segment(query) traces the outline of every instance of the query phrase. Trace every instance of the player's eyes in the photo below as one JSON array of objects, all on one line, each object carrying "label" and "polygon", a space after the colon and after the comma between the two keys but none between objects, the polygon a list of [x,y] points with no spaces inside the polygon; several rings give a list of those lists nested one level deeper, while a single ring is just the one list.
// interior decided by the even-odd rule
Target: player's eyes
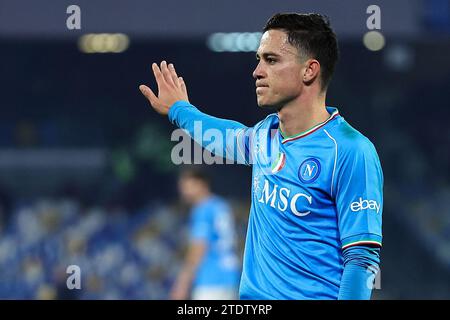
[{"label": "player's eyes", "polygon": [[[278,61],[274,58],[270,57],[263,57],[263,60],[269,64],[273,64],[277,62]],[[260,56],[256,56],[256,59],[258,63],[260,63],[258,62],[262,59],[261,58]]]}]

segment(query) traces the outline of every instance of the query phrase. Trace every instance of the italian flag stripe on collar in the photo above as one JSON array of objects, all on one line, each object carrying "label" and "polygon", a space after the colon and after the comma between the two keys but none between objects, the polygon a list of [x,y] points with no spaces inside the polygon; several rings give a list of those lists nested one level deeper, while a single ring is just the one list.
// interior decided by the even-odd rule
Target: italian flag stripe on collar
[{"label": "italian flag stripe on collar", "polygon": [[279,127],[279,131],[282,137],[283,137],[282,142],[283,144],[287,142],[293,141],[304,137],[316,131],[338,116],[339,114],[338,110],[335,110],[326,121],[323,122],[316,125],[308,130],[296,135],[284,138],[284,134]]}]

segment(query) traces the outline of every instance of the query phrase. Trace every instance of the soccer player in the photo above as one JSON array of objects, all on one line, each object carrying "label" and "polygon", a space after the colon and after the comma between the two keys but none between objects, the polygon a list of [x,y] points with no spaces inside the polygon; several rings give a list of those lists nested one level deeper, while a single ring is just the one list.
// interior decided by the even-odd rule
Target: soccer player
[{"label": "soccer player", "polygon": [[[336,37],[330,26],[328,19],[318,14],[304,14],[289,13],[273,15],[267,23],[256,55],[258,63],[253,73],[256,83],[257,104],[261,107],[276,111],[251,128],[234,121],[220,119],[204,114],[189,102],[185,82],[176,73],[174,66],[163,61],[159,66],[153,63],[152,67],[158,86],[158,97],[149,87],[141,85],[140,90],[159,114],[168,115],[170,121],[194,135],[194,121],[201,121],[204,130],[211,128],[221,130],[227,139],[222,151],[218,145],[202,143],[217,154],[252,166],[252,202],[249,219],[240,287],[240,299],[370,299],[372,291],[371,283],[380,263],[380,250],[382,239],[383,176],[379,159],[373,144],[363,135],[347,123],[336,108],[325,104],[326,92],[338,58],[338,47]],[[236,144],[238,153],[233,152]]]},{"label": "soccer player", "polygon": [[194,300],[233,300],[238,298],[239,273],[240,269],[239,262],[236,252],[234,218],[230,207],[225,200],[211,192],[209,178],[204,172],[197,169],[189,169],[181,173],[178,185],[180,194],[183,200],[192,206],[190,217],[189,245],[185,261],[171,292],[171,298],[184,300],[190,297]]}]

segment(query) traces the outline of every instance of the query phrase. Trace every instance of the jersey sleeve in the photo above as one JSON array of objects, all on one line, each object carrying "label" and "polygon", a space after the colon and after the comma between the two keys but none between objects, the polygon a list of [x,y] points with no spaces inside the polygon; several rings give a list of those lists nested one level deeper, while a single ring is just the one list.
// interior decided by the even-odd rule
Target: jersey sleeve
[{"label": "jersey sleeve", "polygon": [[373,287],[373,283],[379,270],[380,256],[380,248],[369,247],[365,246],[357,246],[355,245],[343,250],[344,264],[344,268],[341,280],[338,298],[340,300],[370,300]]},{"label": "jersey sleeve", "polygon": [[357,245],[368,245],[381,247],[382,241],[382,222],[383,200],[383,175],[380,162],[374,146],[369,140],[356,141],[350,146],[344,146],[338,156],[337,161],[335,191],[335,199],[337,208],[338,224],[342,249]]},{"label": "jersey sleeve", "polygon": [[215,155],[226,159],[232,163],[244,164],[249,165],[250,161],[249,143],[252,129],[238,122],[230,120],[214,117],[201,112],[194,106],[186,101],[178,101],[172,105],[168,112],[169,119],[172,123],[185,130],[192,139],[203,147]]}]

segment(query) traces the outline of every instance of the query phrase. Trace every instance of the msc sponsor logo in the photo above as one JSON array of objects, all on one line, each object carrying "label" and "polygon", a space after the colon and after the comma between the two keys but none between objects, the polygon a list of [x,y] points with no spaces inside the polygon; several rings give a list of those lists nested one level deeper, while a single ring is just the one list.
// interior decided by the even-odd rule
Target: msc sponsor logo
[{"label": "msc sponsor logo", "polygon": [[299,207],[301,207],[302,201],[305,206],[307,204],[312,205],[312,198],[309,194],[300,193],[292,194],[291,190],[282,186],[281,188],[275,183],[272,190],[271,189],[269,181],[265,178],[264,186],[259,199],[258,198],[258,202],[268,204],[273,208],[277,208],[283,212],[289,208],[294,215],[302,217],[310,214],[310,211],[300,211]]},{"label": "msc sponsor logo", "polygon": [[376,210],[377,214],[378,212],[379,214],[380,206],[375,200],[363,200],[360,196],[359,200],[351,203],[350,207],[353,212],[357,212],[363,210],[369,209],[370,210]]},{"label": "msc sponsor logo", "polygon": [[299,168],[298,175],[300,180],[305,183],[310,183],[316,180],[320,174],[321,168],[320,162],[315,158],[309,158],[305,160],[304,160],[300,166]]}]

